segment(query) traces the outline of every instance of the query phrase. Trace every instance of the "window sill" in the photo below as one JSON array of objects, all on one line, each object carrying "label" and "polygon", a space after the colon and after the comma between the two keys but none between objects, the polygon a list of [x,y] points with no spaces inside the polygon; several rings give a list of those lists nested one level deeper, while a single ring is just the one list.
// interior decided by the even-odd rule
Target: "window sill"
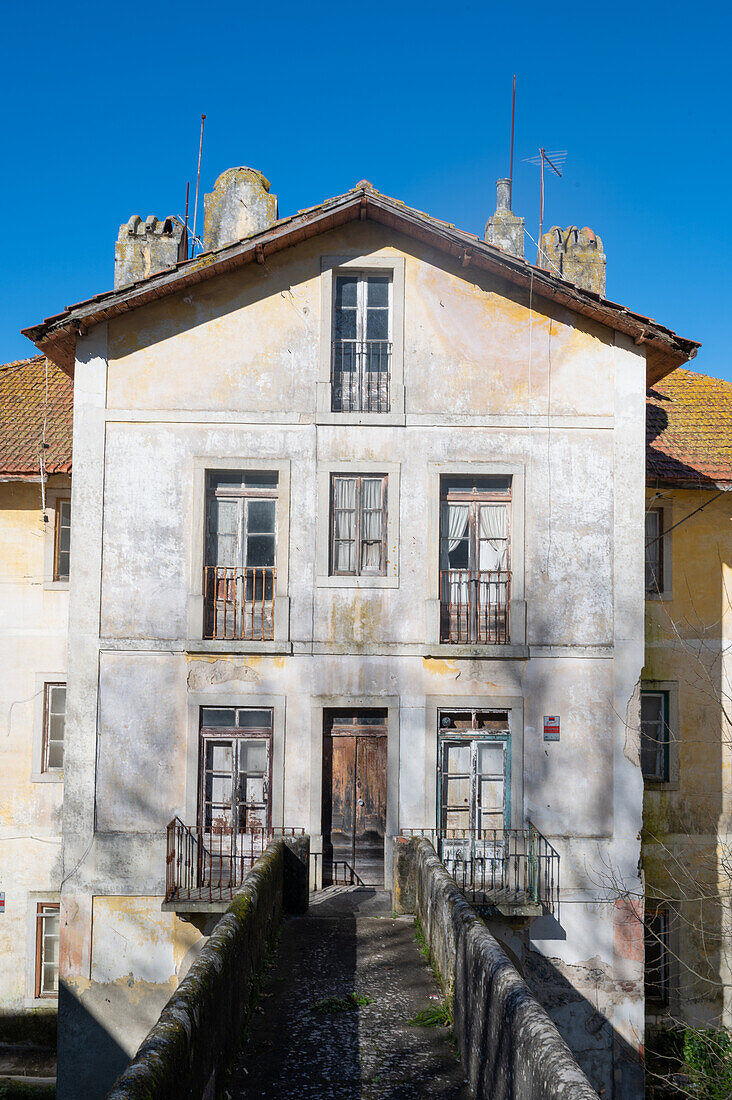
[{"label": "window sill", "polygon": [[660,593],[654,593],[646,592],[645,597],[646,601],[651,602],[659,602],[670,601],[673,599],[673,595],[671,591],[665,591]]},{"label": "window sill", "polygon": [[58,1004],[58,994],[48,994],[40,997],[26,997],[24,1000],[24,1009],[33,1009],[52,1008]]},{"label": "window sill", "polygon": [[43,587],[44,591],[68,591],[70,587],[70,582],[67,580],[59,580],[55,581],[51,580],[44,580]]},{"label": "window sill", "polygon": [[676,791],[680,790],[680,784],[678,780],[671,779],[669,780],[662,780],[643,776],[644,789],[649,792],[654,791],[660,792],[669,791]]},{"label": "window sill", "polygon": [[230,640],[214,640],[190,639],[186,642],[186,652],[193,653],[214,654],[218,653],[227,654],[244,654],[279,655],[292,653],[292,642],[288,640],[252,641]]},{"label": "window sill", "polygon": [[64,773],[62,769],[57,771],[41,772],[35,772],[31,774],[31,782],[36,783],[63,783],[64,779]]},{"label": "window sill", "polygon": [[395,589],[399,587],[399,576],[377,575],[379,576],[316,576],[316,587],[321,588],[348,589]]},{"label": "window sill", "polygon": [[479,645],[468,645],[439,643],[427,646],[424,656],[487,659],[529,659],[529,647],[525,645],[508,644],[504,645],[493,644]]},{"label": "window sill", "polygon": [[405,425],[406,419],[404,412],[399,410],[384,413],[366,412],[361,413],[351,412],[317,411],[315,424],[332,425]]}]

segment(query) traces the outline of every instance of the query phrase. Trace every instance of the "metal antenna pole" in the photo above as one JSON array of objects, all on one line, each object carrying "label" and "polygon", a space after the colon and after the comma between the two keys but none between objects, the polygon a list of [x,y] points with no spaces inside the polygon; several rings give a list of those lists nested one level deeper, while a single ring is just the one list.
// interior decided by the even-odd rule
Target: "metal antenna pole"
[{"label": "metal antenna pole", "polygon": [[510,153],[510,163],[509,178],[510,182],[509,191],[509,205],[512,210],[512,195],[513,173],[514,143],[515,111],[516,76],[514,73],[513,80],[512,107],[511,128]]},{"label": "metal antenna pole", "polygon": [[185,251],[185,258],[189,259],[189,244],[188,227],[189,203],[190,181],[187,181],[186,190],[185,216],[184,223]]},{"label": "metal antenna pole", "polygon": [[197,216],[200,176],[204,127],[206,115],[202,113],[201,120],[201,126],[199,144],[198,161],[194,209],[193,228],[193,233],[192,256],[195,249],[196,236]]},{"label": "metal antenna pole", "polygon": [[537,266],[541,266],[541,247],[543,228],[544,198],[544,169],[545,151],[543,147],[540,150],[540,200],[539,223],[539,227],[537,251]]}]

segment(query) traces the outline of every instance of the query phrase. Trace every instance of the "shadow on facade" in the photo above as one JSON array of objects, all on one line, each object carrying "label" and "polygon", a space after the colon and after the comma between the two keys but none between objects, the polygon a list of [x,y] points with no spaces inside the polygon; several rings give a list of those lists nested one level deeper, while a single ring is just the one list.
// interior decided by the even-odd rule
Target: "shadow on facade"
[{"label": "shadow on facade", "polygon": [[58,1100],[75,1100],[82,1096],[87,1100],[102,1100],[118,1076],[130,1062],[129,1056],[103,1026],[62,980],[59,987],[59,1018],[58,1041],[59,1075],[56,1093]]}]

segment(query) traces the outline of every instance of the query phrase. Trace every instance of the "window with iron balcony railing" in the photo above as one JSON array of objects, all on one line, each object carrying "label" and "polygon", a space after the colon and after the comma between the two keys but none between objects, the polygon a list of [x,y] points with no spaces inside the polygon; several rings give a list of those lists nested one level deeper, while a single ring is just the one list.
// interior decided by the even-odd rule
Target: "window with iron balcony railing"
[{"label": "window with iron balcony railing", "polygon": [[276,581],[276,561],[278,475],[274,472],[235,471],[209,474],[207,488],[206,552],[203,582],[204,608],[204,638],[212,640],[249,641],[271,641],[274,637]]},{"label": "window with iron balcony railing", "polygon": [[334,286],[333,340],[331,350],[331,387],[332,412],[385,413],[391,409],[390,383],[392,346],[391,339],[391,308],[392,282],[389,276],[355,272],[336,276]]},{"label": "window with iron balcony railing", "polygon": [[510,521],[511,479],[503,477],[473,477],[469,475],[454,475],[441,478],[440,537],[440,641],[450,644],[510,644],[509,612],[511,592],[510,549]]}]

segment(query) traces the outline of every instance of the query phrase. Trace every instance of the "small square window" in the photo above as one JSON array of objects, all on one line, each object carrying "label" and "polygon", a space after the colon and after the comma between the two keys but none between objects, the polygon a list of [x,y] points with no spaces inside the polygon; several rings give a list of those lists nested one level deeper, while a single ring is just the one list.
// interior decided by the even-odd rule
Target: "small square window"
[{"label": "small square window", "polygon": [[646,512],[645,517],[645,588],[647,594],[658,595],[664,591],[664,565],[663,556],[664,544],[663,509],[655,508]]},{"label": "small square window", "polygon": [[669,911],[664,908],[646,908],[644,934],[645,946],[645,996],[647,1001],[656,1006],[667,1006],[669,1002],[669,963],[670,959],[669,942]]},{"label": "small square window", "polygon": [[55,997],[58,995],[59,939],[59,904],[41,902],[36,905],[36,954],[35,977],[35,998]]},{"label": "small square window", "polygon": [[392,344],[392,279],[390,275],[354,271],[334,277],[333,324],[331,358],[332,412],[387,413],[391,407],[390,383]]},{"label": "small square window", "polygon": [[641,691],[641,765],[644,778],[658,782],[667,782],[669,778],[669,749],[670,735],[668,719],[669,711],[669,700],[667,691]]},{"label": "small square window", "polygon": [[387,495],[388,476],[361,476],[333,475],[331,479],[331,523],[330,576],[384,575],[386,571]]},{"label": "small square window", "polygon": [[44,685],[43,761],[43,772],[61,771],[63,767],[66,701],[66,684],[48,683]]},{"label": "small square window", "polygon": [[71,502],[69,498],[59,498],[56,503],[55,516],[54,547],[54,572],[53,576],[55,581],[68,581],[70,568],[71,507]]}]

